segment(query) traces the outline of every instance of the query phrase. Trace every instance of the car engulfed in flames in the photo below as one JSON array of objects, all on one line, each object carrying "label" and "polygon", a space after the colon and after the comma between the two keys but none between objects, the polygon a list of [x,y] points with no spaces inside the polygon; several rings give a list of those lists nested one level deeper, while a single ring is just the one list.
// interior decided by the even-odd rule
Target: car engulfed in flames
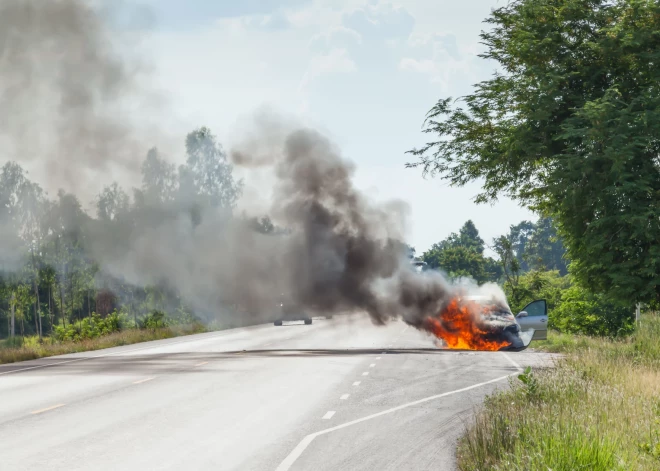
[{"label": "car engulfed in flames", "polygon": [[533,331],[521,332],[520,327],[507,304],[495,297],[477,296],[458,296],[451,299],[449,303],[435,316],[426,317],[425,328],[443,342],[443,347],[449,349],[499,351],[520,351],[526,349],[531,341]]}]

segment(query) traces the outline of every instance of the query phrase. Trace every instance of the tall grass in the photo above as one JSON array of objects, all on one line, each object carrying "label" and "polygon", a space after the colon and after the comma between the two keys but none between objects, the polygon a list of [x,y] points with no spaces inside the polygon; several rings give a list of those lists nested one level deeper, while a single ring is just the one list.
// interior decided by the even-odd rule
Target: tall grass
[{"label": "tall grass", "polygon": [[208,331],[202,324],[193,324],[191,325],[174,326],[151,329],[128,329],[94,338],[75,341],[58,341],[47,337],[40,343],[38,337],[17,337],[0,341],[0,364],[29,360],[64,354],[96,350],[118,346],[127,345],[154,340],[158,340]]},{"label": "tall grass", "polygon": [[660,470],[660,318],[645,318],[636,333],[628,339],[614,340],[569,336],[554,334],[547,341],[534,347],[567,354],[553,368],[530,371],[513,380],[511,389],[489,397],[462,439],[458,454],[460,469],[464,471],[507,470],[521,471],[626,470]]}]

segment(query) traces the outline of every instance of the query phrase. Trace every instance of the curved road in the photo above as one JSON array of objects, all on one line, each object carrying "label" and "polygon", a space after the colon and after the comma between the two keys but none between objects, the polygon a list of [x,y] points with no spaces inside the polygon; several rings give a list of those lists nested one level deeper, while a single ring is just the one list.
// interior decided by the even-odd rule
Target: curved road
[{"label": "curved road", "polygon": [[342,316],[329,320],[314,320],[313,325],[262,325],[0,366],[0,468],[15,470],[207,470],[454,470],[454,446],[473,410],[488,392],[507,385],[507,376],[517,373],[520,366],[550,362],[550,357],[539,353],[455,352],[435,349],[429,337],[399,322],[376,328],[364,317]]}]

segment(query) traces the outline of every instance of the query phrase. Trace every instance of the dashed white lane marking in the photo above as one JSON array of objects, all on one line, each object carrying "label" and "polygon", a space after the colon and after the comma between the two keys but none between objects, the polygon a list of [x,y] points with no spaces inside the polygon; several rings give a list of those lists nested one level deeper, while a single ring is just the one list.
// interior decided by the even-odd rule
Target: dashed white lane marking
[{"label": "dashed white lane marking", "polygon": [[347,398],[351,395],[347,394],[343,394],[340,398],[342,400],[344,400],[349,399]]},{"label": "dashed white lane marking", "polygon": [[375,367],[375,363],[373,363],[371,364],[370,365],[371,368]]},{"label": "dashed white lane marking", "polygon": [[380,357],[376,357],[376,360],[380,360],[382,358]]},{"label": "dashed white lane marking", "polygon": [[353,383],[353,386],[359,386],[360,382],[361,383],[360,381],[357,381]]},{"label": "dashed white lane marking", "polygon": [[150,378],[141,379],[143,380],[134,381],[133,384],[139,384],[153,380],[156,377],[148,377]]},{"label": "dashed white lane marking", "polygon": [[34,415],[39,414],[45,412],[64,406],[66,404],[60,404],[54,405],[43,409],[35,410],[37,411],[33,411],[30,413]]},{"label": "dashed white lane marking", "polygon": [[384,355],[387,353],[385,352],[380,353],[383,355]]},{"label": "dashed white lane marking", "polygon": [[272,343],[268,343],[268,344],[263,345],[266,347],[272,345]]},{"label": "dashed white lane marking", "polygon": [[408,403],[377,413],[349,422],[342,424],[307,435],[302,440],[279,465],[275,471],[288,471],[295,462],[314,439],[319,436],[341,429],[388,414],[429,401],[456,394],[480,387],[489,384],[501,381],[508,378],[514,374],[518,374],[520,370],[515,373],[499,377],[488,381],[479,383],[460,389],[428,397],[412,402]]},{"label": "dashed white lane marking", "polygon": [[362,375],[364,376],[368,376],[369,372],[363,372]]},{"label": "dashed white lane marking", "polygon": [[193,366],[197,367],[200,366],[201,366],[209,363],[207,362],[209,361],[203,361],[205,362],[201,362]]},{"label": "dashed white lane marking", "polygon": [[329,411],[321,418],[326,420],[332,418],[332,417],[335,413],[335,411]]}]

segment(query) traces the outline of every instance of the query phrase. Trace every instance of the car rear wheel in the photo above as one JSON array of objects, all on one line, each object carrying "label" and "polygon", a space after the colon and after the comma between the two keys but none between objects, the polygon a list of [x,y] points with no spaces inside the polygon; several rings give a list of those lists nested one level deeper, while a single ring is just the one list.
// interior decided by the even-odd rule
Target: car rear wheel
[{"label": "car rear wheel", "polygon": [[278,320],[274,322],[275,327],[276,326],[280,326],[282,325],[282,321],[280,320]]},{"label": "car rear wheel", "polygon": [[304,323],[308,325],[311,324],[312,324],[312,319],[305,319]]}]

